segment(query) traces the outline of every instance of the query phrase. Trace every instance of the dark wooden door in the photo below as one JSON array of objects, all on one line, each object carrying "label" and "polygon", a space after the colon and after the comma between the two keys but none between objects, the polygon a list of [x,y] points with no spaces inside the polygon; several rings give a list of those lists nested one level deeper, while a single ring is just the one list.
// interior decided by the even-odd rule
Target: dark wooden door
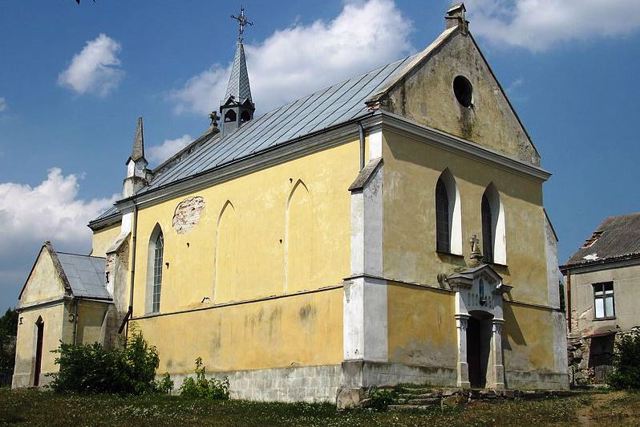
[{"label": "dark wooden door", "polygon": [[474,388],[479,388],[484,387],[482,376],[481,361],[482,348],[481,344],[481,321],[472,317],[468,319],[467,336],[467,359],[470,385]]},{"label": "dark wooden door", "polygon": [[36,323],[37,327],[37,334],[36,357],[35,363],[34,382],[34,386],[39,386],[41,371],[42,358],[43,344],[43,340],[44,324],[40,318],[38,323]]}]

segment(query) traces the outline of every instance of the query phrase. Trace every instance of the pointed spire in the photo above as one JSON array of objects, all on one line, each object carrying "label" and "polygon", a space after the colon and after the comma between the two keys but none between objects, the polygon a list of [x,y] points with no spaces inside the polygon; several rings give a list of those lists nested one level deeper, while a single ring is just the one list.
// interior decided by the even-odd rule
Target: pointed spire
[{"label": "pointed spire", "polygon": [[232,96],[235,102],[242,103],[247,100],[252,101],[251,91],[250,86],[245,54],[242,40],[238,39],[237,45],[231,73],[228,84],[224,100],[224,102],[228,101]]},{"label": "pointed spire", "polygon": [[133,144],[132,153],[130,159],[136,162],[141,159],[144,159],[144,141],[143,122],[143,118],[139,117],[137,121],[137,126]]}]

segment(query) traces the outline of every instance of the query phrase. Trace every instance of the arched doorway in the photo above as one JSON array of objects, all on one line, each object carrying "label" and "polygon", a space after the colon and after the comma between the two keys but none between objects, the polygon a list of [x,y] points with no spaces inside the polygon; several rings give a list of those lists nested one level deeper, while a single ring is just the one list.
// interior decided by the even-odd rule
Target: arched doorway
[{"label": "arched doorway", "polygon": [[33,384],[35,387],[39,386],[41,373],[42,359],[43,344],[44,326],[44,322],[40,316],[36,322],[36,333],[37,337],[36,342],[35,367],[34,372],[34,380]]},{"label": "arched doorway", "polygon": [[492,327],[492,315],[488,313],[480,311],[472,311],[468,320],[466,339],[467,339],[467,356],[469,383],[472,388],[485,388],[487,384],[487,375],[489,364],[491,349]]}]

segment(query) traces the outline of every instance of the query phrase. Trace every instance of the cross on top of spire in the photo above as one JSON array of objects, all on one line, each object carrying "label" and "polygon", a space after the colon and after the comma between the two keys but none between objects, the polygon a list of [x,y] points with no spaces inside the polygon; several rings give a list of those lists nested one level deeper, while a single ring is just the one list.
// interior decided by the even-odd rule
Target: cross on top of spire
[{"label": "cross on top of spire", "polygon": [[249,21],[244,12],[245,11],[244,7],[241,7],[240,12],[241,13],[237,16],[231,15],[231,18],[237,20],[239,24],[238,39],[241,43],[243,40],[243,36],[244,30],[246,25],[253,25],[253,23]]}]

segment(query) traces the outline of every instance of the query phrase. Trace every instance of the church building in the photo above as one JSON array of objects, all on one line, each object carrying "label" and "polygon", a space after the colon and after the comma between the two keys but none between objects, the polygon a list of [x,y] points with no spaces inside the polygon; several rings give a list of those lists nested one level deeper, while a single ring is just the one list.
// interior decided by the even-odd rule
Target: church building
[{"label": "church building", "polygon": [[[90,338],[112,344],[135,326],[160,355],[158,374],[169,372],[177,385],[193,371],[195,358],[201,357],[209,374],[229,379],[232,399],[335,402],[373,386],[409,383],[462,388],[565,389],[568,385],[565,323],[559,300],[556,238],[543,206],[543,184],[551,175],[540,166],[540,156],[471,33],[462,3],[446,11],[444,31],[421,52],[323,89],[254,118],[259,99],[253,99],[242,39],[246,16],[239,14],[240,32],[226,94],[206,133],[152,171],[145,160],[143,122],[139,118],[120,201],[89,224],[93,232],[92,260],[103,260],[102,300],[90,299],[98,314],[71,311],[74,292],[59,284],[66,306],[58,317],[47,317],[46,298],[36,289],[43,280],[28,280],[19,302],[20,320],[15,386],[38,385],[36,366],[40,334],[60,334],[60,324],[85,325],[89,316],[102,322]],[[74,338],[64,333],[44,344]]]}]

